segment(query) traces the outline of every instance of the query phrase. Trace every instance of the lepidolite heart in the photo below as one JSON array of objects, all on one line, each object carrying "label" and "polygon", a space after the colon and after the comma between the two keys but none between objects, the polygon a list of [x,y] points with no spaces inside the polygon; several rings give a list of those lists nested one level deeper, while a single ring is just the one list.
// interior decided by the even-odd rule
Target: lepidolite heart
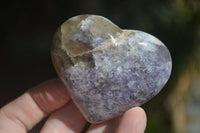
[{"label": "lepidolite heart", "polygon": [[103,17],[94,15],[80,15],[69,19],[60,26],[54,36],[51,54],[54,66],[58,75],[65,85],[68,92],[76,105],[88,121],[92,123],[98,123],[115,117],[121,114],[131,107],[138,106],[146,102],[158,93],[166,83],[171,73],[172,64],[170,54],[168,50],[161,41],[151,35],[141,31],[131,30],[122,30],[117,26],[107,19]]}]

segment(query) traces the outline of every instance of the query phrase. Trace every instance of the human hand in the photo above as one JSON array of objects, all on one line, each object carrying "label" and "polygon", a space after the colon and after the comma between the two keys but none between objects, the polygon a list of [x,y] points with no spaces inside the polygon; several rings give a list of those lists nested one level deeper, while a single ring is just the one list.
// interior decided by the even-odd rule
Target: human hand
[{"label": "human hand", "polygon": [[[71,100],[64,87],[60,80],[54,79],[55,80],[50,80],[43,83],[31,89],[15,100],[6,105],[0,109],[0,133],[25,133],[30,130],[30,129],[44,118],[49,115],[49,116],[42,129],[41,128],[41,133],[80,133],[86,124],[87,122],[79,111],[75,106]],[[146,115],[143,109],[139,107],[135,107],[125,112],[123,116],[122,116],[100,124],[92,124],[87,131],[87,133],[115,133],[113,132],[120,133],[143,133],[145,129],[146,125]]]}]

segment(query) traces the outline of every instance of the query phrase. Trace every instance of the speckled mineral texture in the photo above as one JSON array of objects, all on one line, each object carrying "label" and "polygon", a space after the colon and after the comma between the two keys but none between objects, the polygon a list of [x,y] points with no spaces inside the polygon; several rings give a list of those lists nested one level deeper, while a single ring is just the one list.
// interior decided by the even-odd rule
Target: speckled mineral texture
[{"label": "speckled mineral texture", "polygon": [[52,50],[52,59],[58,75],[65,85],[68,92],[76,105],[88,121],[92,123],[98,123],[115,117],[121,114],[130,108],[135,106],[139,106],[146,102],[158,93],[166,83],[171,73],[172,64],[170,54],[168,50],[163,43],[153,36],[142,31],[130,30],[123,30],[104,17],[93,15],[79,15],[81,16],[72,17],[61,25],[54,36]]}]

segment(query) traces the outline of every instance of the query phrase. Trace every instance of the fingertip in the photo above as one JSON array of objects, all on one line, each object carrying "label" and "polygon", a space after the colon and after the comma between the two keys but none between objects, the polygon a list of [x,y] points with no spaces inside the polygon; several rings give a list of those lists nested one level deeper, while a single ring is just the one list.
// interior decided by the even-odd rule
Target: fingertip
[{"label": "fingertip", "polygon": [[33,88],[29,91],[28,92],[31,96],[33,99],[42,110],[44,112],[47,114],[48,114],[54,110],[62,106],[70,100],[70,96],[68,95],[64,85],[62,83],[59,79],[52,79],[47,81],[46,81]]},{"label": "fingertip", "polygon": [[124,115],[130,116],[137,115],[138,119],[140,117],[143,121],[144,119],[146,123],[147,119],[146,114],[143,108],[139,107],[134,107],[132,108],[127,111],[126,111]]},{"label": "fingertip", "polygon": [[146,126],[147,119],[145,111],[140,107],[136,107],[132,108],[125,112],[124,115],[123,115],[118,128],[117,131],[117,133],[131,133],[129,132],[136,133],[144,133]]}]

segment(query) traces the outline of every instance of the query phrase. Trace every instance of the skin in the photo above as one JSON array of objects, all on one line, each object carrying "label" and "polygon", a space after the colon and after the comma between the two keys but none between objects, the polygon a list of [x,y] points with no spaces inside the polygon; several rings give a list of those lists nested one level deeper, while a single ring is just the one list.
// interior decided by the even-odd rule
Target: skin
[{"label": "skin", "polygon": [[[19,97],[13,101],[12,101],[0,109],[0,133],[27,133],[30,129],[44,118],[48,116],[48,118],[40,132],[41,133],[80,133],[84,127],[87,122],[71,100],[64,87],[60,80],[54,79],[45,82],[29,90]],[[135,107],[125,112],[122,116],[100,124],[91,124],[86,133],[143,133],[145,129],[147,120],[146,115],[143,109],[139,107]]]}]

